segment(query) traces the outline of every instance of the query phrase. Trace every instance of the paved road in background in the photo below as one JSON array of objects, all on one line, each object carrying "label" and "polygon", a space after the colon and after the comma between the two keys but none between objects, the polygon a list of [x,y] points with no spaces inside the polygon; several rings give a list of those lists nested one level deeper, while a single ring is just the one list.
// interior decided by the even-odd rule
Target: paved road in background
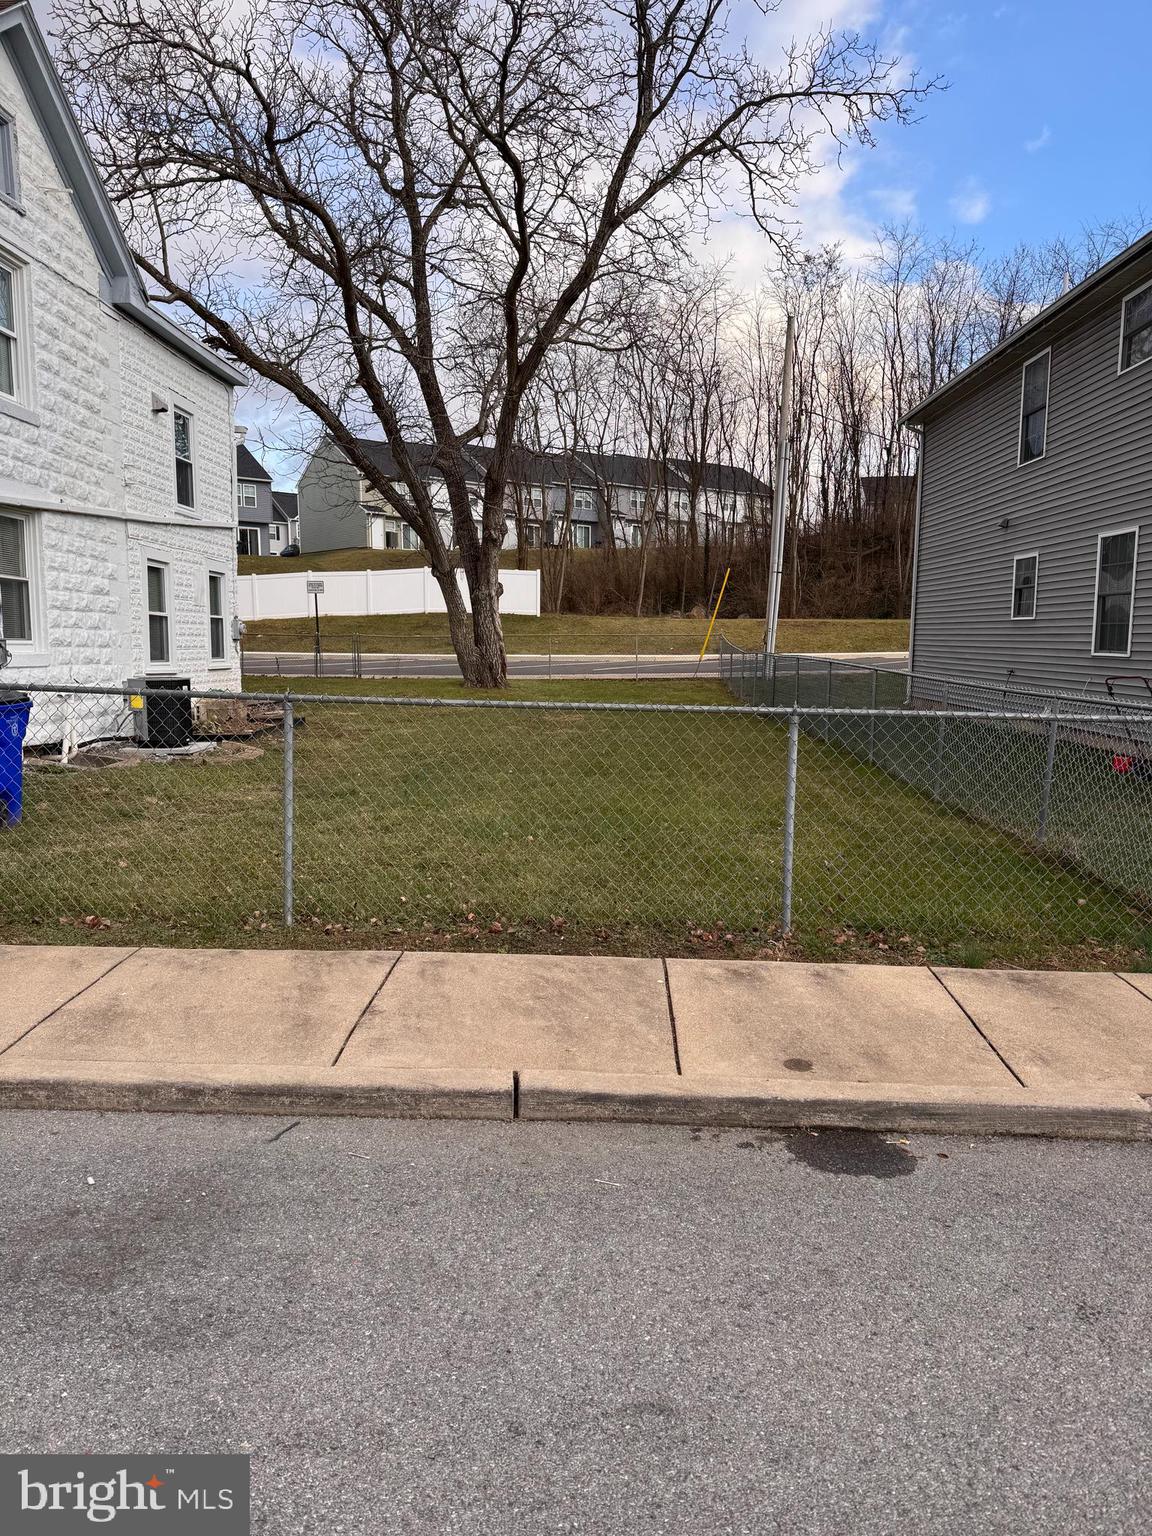
[{"label": "paved road in background", "polygon": [[[668,678],[715,677],[719,675],[719,658],[712,654],[699,661],[696,655],[626,655],[514,655],[507,658],[511,677],[539,679],[580,678]],[[461,675],[455,657],[449,654],[401,654],[368,654],[361,657],[361,675],[365,677],[414,677],[457,678]],[[315,676],[313,653],[245,652],[244,663],[245,675]],[[323,672],[325,676],[348,677],[356,675],[352,655],[330,652],[324,654]],[[906,654],[853,655],[850,660],[861,665],[900,668],[906,666]]]},{"label": "paved road in background", "polygon": [[1149,1148],[1126,1144],[724,1132],[642,1127],[8,1113],[0,1116],[2,1451],[252,1450],[258,1532],[628,1536],[977,1536],[1144,1532],[1149,1528]]}]

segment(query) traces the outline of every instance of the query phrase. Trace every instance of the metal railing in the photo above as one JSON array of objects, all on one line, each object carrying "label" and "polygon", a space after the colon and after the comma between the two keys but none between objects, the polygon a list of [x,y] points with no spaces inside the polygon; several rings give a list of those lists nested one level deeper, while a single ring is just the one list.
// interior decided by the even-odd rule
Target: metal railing
[{"label": "metal railing", "polygon": [[[369,934],[374,942],[435,943],[497,935],[505,942],[657,953],[709,941],[755,948],[790,930],[809,952],[837,954],[859,943],[914,956],[974,944],[993,957],[1041,960],[1060,945],[1107,952],[1139,946],[1152,918],[1152,758],[1112,716],[941,709],[531,702],[519,699],[417,699],[303,693],[146,692],[35,687],[23,767],[23,817],[0,830],[0,935],[32,936],[53,924],[163,942],[233,943],[292,924],[322,938]],[[139,745],[141,729],[158,742],[180,740],[191,704],[194,723],[188,745]]]}]

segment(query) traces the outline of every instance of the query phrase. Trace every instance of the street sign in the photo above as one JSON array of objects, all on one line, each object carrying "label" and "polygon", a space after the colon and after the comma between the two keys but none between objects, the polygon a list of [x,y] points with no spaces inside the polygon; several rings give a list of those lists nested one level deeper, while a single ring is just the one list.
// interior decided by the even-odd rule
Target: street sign
[{"label": "street sign", "polygon": [[306,580],[306,591],[308,595],[320,595],[324,594],[325,588],[325,584],[323,580]]}]

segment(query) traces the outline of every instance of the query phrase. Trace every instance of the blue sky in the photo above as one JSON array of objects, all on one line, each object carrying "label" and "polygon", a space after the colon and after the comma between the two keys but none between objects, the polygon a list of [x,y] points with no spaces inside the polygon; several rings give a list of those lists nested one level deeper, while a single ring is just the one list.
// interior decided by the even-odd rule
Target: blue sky
[{"label": "blue sky", "polygon": [[943,75],[950,88],[928,97],[914,126],[882,128],[875,151],[853,151],[844,169],[826,171],[805,189],[800,204],[809,242],[821,236],[842,238],[850,249],[883,219],[910,217],[931,232],[975,236],[992,251],[1077,231],[1083,223],[1143,213],[1152,226],[1152,132],[1149,125],[1147,52],[1151,27],[1148,0],[979,0],[976,4],[936,4],[926,0],[784,0],[773,24],[780,29],[789,19],[830,17],[879,37],[927,75]]}]

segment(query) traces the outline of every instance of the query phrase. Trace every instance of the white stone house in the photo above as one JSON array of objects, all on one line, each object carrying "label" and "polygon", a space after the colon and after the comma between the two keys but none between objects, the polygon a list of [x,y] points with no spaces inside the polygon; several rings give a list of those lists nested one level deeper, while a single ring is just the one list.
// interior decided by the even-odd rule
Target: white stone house
[{"label": "white stone house", "polygon": [[121,231],[68,105],[27,1],[0,0],[0,601],[10,661],[1,682],[111,684],[142,675],[189,678],[193,687],[231,688],[241,681],[235,634],[236,510],[232,395],[244,376],[185,334],[148,302]]}]

